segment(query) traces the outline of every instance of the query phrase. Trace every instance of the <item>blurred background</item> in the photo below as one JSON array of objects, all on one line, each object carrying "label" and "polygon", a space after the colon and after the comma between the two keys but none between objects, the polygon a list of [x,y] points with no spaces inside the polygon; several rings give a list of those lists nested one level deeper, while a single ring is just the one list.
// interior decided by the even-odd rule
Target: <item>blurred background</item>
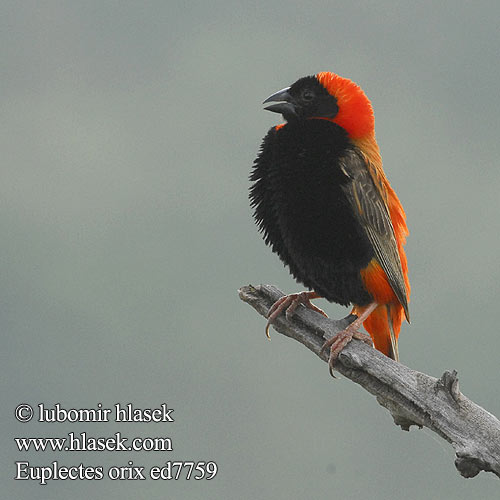
[{"label": "blurred background", "polygon": [[[2,479],[5,498],[80,499],[88,498],[253,499],[337,498],[498,499],[498,479],[487,473],[466,481],[455,472],[453,448],[426,430],[401,431],[370,395],[346,379],[332,380],[325,364],[300,345],[274,333],[270,343],[264,337],[265,320],[238,299],[237,289],[244,284],[273,283],[288,293],[300,289],[257,233],[248,204],[249,172],[263,136],[281,117],[262,110],[261,100],[305,75],[328,69],[359,83],[372,101],[385,171],[406,209],[411,234],[407,244],[412,289],[411,326],[404,324],[400,339],[401,361],[413,368],[439,377],[445,369],[458,369],[462,392],[493,413],[500,416],[497,319],[500,273],[498,133],[500,127],[498,2],[338,2],[314,0],[307,2],[153,1],[19,2],[3,0],[0,19],[2,86],[0,217],[0,281]],[[220,471],[212,481],[53,481],[42,487],[35,481],[14,481],[15,460],[41,466],[58,459],[60,465],[161,465],[168,460],[216,460]],[[164,402],[174,409],[175,424],[17,423],[12,411],[21,402],[79,408],[111,407],[116,403],[155,408]],[[13,437],[65,436],[70,431],[96,436],[170,436],[173,452],[19,453]],[[333,317],[344,317],[348,309],[317,301]]]}]

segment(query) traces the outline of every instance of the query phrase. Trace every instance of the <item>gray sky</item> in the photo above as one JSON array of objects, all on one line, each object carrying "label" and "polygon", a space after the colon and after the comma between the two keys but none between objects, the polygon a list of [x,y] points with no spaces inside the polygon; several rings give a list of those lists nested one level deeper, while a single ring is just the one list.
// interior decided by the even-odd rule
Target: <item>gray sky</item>
[{"label": "gray sky", "polygon": [[[261,499],[326,498],[373,499],[498,499],[498,478],[485,474],[466,482],[454,469],[452,448],[425,430],[402,433],[372,398],[347,380],[332,381],[326,367],[300,346],[274,333],[270,344],[264,337],[264,320],[237,299],[236,289],[243,284],[269,282],[289,292],[300,289],[257,234],[248,204],[248,175],[262,138],[279,117],[261,110],[264,97],[306,75],[329,69],[358,82],[372,101],[385,171],[406,209],[411,234],[406,247],[410,266],[412,326],[404,325],[399,342],[402,362],[437,377],[446,369],[457,369],[464,393],[496,415],[500,415],[498,356],[500,345],[496,316],[500,284],[499,187],[499,2],[343,2],[168,2],[2,2],[0,21],[2,88],[0,215],[1,255],[0,321],[4,342],[0,359],[2,387],[2,488],[9,498],[85,499],[89,498]],[[212,481],[54,481],[45,486],[12,480],[19,459],[38,465],[126,465],[128,459],[147,467],[171,460],[216,460],[220,471]],[[175,409],[175,424],[65,423],[16,423],[12,411],[22,402],[78,408],[112,407],[116,402],[154,408],[164,402]],[[13,437],[63,436],[84,431],[93,436],[170,436],[174,452],[22,453],[15,448]],[[323,303],[330,316],[344,316],[347,309]]]}]

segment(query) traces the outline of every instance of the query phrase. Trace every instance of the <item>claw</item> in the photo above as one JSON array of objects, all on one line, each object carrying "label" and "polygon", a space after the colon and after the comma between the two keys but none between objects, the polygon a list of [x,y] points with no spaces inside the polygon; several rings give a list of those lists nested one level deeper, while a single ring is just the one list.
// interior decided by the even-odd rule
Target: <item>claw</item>
[{"label": "claw", "polygon": [[373,347],[372,338],[368,335],[357,331],[358,326],[353,323],[346,328],[329,339],[324,343],[319,353],[322,354],[326,348],[330,347],[330,354],[328,364],[330,375],[334,378],[336,378],[333,372],[335,363],[340,353],[353,338],[364,342]]},{"label": "claw", "polygon": [[266,325],[265,332],[267,338],[270,342],[271,339],[269,331],[271,325],[268,320]]},{"label": "claw", "polygon": [[310,299],[320,297],[314,292],[301,292],[283,296],[272,305],[267,314],[268,319],[265,331],[267,338],[270,340],[269,330],[271,325],[282,312],[285,311],[286,318],[290,320],[298,306],[301,304],[308,308],[313,310],[321,314],[326,317],[328,317],[324,311],[310,302]]},{"label": "claw", "polygon": [[329,370],[330,374],[335,378],[336,378],[333,374],[334,365],[340,353],[344,348],[353,338],[364,342],[371,346],[373,346],[372,338],[368,335],[360,332],[358,330],[366,319],[377,306],[377,302],[372,302],[363,310],[362,314],[343,330],[333,336],[324,343],[319,353],[322,354],[326,348],[330,347],[330,354],[328,362]]}]

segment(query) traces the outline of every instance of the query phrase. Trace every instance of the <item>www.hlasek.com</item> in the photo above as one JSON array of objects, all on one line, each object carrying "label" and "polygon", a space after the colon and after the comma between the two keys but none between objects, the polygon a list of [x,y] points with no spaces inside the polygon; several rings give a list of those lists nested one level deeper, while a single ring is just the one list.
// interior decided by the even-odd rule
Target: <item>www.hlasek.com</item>
[{"label": "www.hlasek.com", "polygon": [[[26,461],[16,461],[15,479],[36,481],[43,486],[52,480],[100,480],[106,477],[112,480],[144,480],[149,478],[154,480],[205,479],[210,480],[218,473],[216,461],[167,461],[158,466],[148,467],[136,465],[129,459],[126,464],[109,466],[79,464],[70,466],[62,465],[56,460],[47,465],[33,465]],[[93,437],[84,432],[70,432],[63,437],[15,437],[14,441],[19,452],[67,452],[114,452],[118,451],[139,452],[173,452],[173,445],[171,437],[139,437],[129,438],[117,432],[107,437]],[[124,405],[116,404],[111,408],[104,408],[100,402],[96,408],[65,409],[58,403],[51,407],[41,404],[37,405],[37,413],[32,405],[24,403],[17,406],[14,413],[17,421],[27,423],[37,416],[37,422],[125,422],[170,423],[175,421],[172,415],[174,410],[163,403],[157,408],[136,408],[130,403]]]},{"label": "www.hlasek.com", "polygon": [[124,451],[173,451],[172,443],[172,439],[167,437],[156,437],[152,438],[148,437],[143,438],[139,437],[134,438],[130,441],[130,445],[126,444],[129,438],[122,436],[121,432],[117,432],[111,437],[95,437],[87,436],[87,432],[81,432],[78,436],[71,431],[66,437],[32,438],[13,438],[19,451]]}]

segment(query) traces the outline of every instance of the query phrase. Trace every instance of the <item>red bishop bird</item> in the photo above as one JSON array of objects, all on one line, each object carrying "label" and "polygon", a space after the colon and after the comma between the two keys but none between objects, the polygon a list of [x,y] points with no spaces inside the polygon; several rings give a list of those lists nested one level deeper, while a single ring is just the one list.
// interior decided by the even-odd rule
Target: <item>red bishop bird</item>
[{"label": "red bishop bird", "polygon": [[[310,291],[284,296],[272,306],[268,314],[267,334],[271,324],[284,310],[289,317],[300,304],[325,314],[309,300],[320,297],[346,306],[352,303],[356,319],[344,330],[325,343],[324,348],[330,347],[330,372],[339,353],[352,338],[363,340],[393,359],[398,360],[398,338],[403,318],[409,319],[408,307],[410,290],[406,255],[403,249],[408,232],[405,213],[399,200],[384,174],[379,148],[375,138],[373,109],[369,100],[360,87],[350,80],[329,72],[323,72],[302,78],[292,85],[270,96],[263,103],[274,103],[264,109],[281,114],[287,122],[271,128],[264,140],[251,174],[250,198],[256,221],[265,241],[288,267],[292,275]],[[358,331],[362,324],[371,337]]]}]

